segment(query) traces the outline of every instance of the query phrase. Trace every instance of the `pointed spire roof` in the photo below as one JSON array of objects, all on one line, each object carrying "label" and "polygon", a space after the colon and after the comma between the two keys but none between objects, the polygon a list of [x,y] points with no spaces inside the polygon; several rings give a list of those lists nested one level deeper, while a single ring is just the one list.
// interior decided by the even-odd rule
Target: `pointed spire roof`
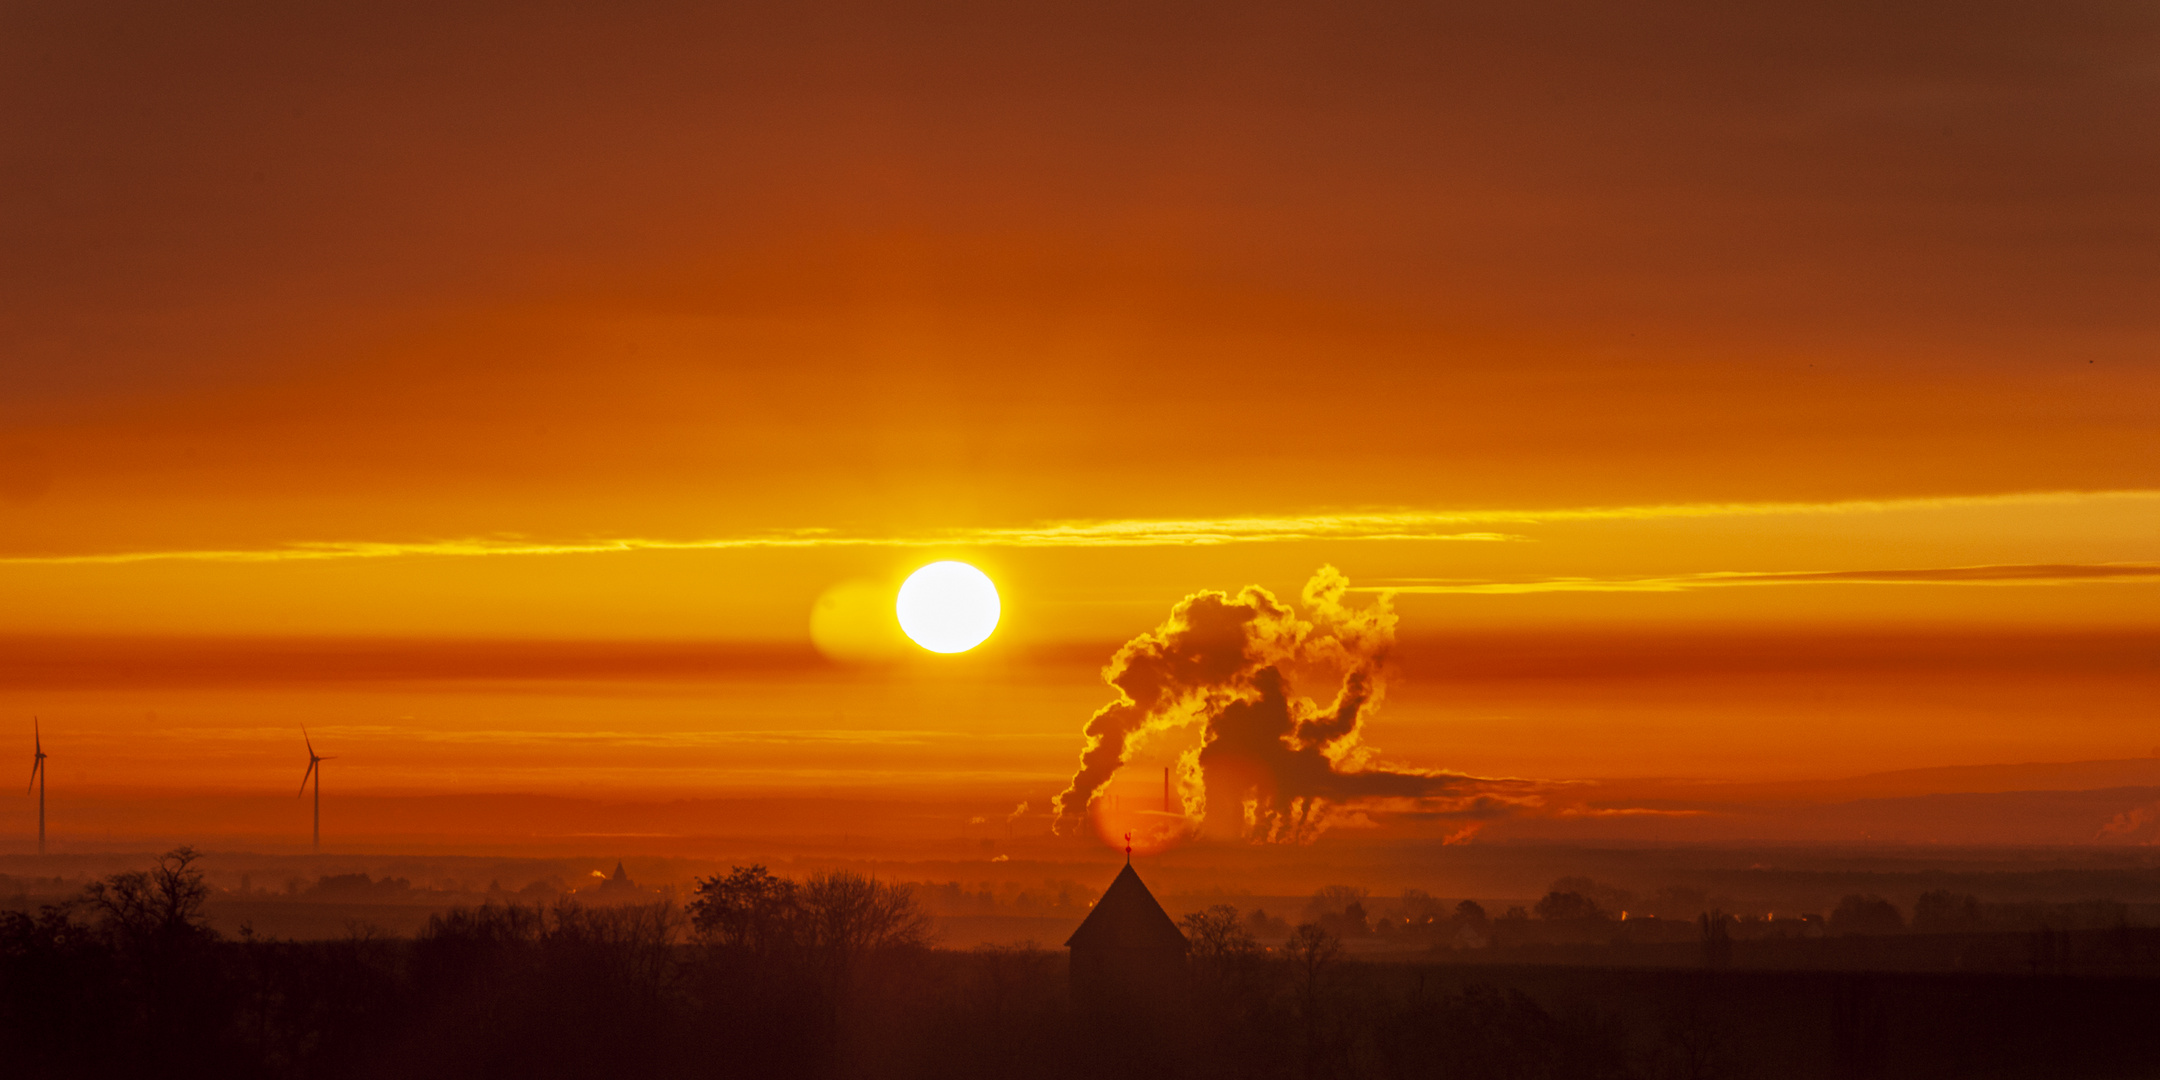
[{"label": "pointed spire roof", "polygon": [[1183,953],[1188,947],[1186,938],[1143,883],[1131,865],[1127,864],[1066,943],[1068,948],[1175,950]]}]

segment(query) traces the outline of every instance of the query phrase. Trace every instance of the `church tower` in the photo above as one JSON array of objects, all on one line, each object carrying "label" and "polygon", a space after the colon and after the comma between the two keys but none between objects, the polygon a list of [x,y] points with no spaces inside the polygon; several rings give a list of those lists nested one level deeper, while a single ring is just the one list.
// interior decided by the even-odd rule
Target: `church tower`
[{"label": "church tower", "polygon": [[1187,939],[1153,896],[1128,862],[1068,941],[1070,981],[1075,1000],[1085,1008],[1107,1010],[1167,1003],[1169,996],[1185,986]]}]

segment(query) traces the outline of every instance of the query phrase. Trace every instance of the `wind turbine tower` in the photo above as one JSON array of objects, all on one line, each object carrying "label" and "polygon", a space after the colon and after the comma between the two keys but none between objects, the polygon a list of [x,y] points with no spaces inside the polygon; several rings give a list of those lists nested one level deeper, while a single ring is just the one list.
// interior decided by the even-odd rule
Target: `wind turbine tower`
[{"label": "wind turbine tower", "polygon": [[38,799],[37,853],[40,857],[46,854],[45,773],[44,764],[48,756],[42,749],[41,736],[38,720],[34,716],[34,754],[31,787],[35,789]]},{"label": "wind turbine tower", "polygon": [[313,749],[311,741],[303,728],[303,738],[308,750],[309,762],[301,783],[299,795],[304,795],[308,792],[309,780],[312,776],[314,783],[312,846],[314,851],[320,853],[320,780],[322,772],[320,763],[333,758],[318,755]]}]

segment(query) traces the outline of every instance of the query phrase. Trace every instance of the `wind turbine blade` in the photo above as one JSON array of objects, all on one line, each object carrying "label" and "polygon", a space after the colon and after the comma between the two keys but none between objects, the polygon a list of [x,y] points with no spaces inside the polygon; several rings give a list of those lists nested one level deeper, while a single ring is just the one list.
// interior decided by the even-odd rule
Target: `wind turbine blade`
[{"label": "wind turbine blade", "polygon": [[34,747],[39,755],[42,756],[41,741],[41,732],[38,718],[34,715]]},{"label": "wind turbine blade", "polygon": [[299,791],[295,797],[303,796],[305,794],[309,778],[316,772],[316,761],[311,759],[307,769],[303,776]]},{"label": "wind turbine blade", "polygon": [[308,736],[305,728],[303,726],[303,738],[309,752],[311,759],[315,757],[311,741]]},{"label": "wind turbine blade", "polygon": [[41,753],[34,760],[29,783],[26,789],[26,795],[35,789],[37,779],[42,767],[44,757]]}]

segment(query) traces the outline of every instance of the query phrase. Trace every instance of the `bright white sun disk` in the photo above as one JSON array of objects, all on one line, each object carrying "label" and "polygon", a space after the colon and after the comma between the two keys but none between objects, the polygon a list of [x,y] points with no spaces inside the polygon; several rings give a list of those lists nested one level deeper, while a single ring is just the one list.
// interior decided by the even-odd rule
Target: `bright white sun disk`
[{"label": "bright white sun disk", "polygon": [[988,638],[997,625],[1001,612],[999,596],[991,580],[975,567],[956,561],[941,561],[924,566],[909,577],[899,591],[895,611],[902,629],[910,639],[927,650],[940,653],[956,653],[970,650]]}]

